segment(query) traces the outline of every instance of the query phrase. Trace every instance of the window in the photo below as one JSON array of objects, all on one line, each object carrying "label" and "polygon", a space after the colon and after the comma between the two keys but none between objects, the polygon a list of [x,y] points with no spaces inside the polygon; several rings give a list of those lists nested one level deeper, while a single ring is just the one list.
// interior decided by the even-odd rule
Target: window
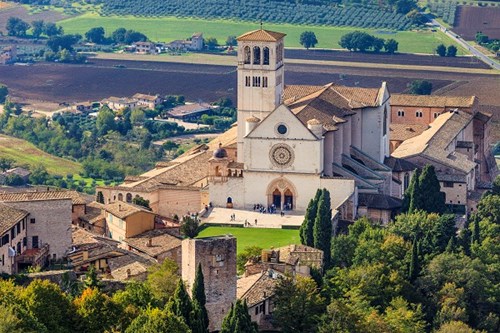
[{"label": "window", "polygon": [[11,229],[11,239],[14,239],[16,235],[15,227]]},{"label": "window", "polygon": [[21,222],[18,222],[16,226],[17,231],[18,235],[21,231]]},{"label": "window", "polygon": [[245,79],[245,85],[246,87],[250,87],[251,85],[251,80],[250,76],[246,76]]},{"label": "window", "polygon": [[22,222],[22,230],[25,230],[26,224],[26,219],[23,219]]},{"label": "window", "polygon": [[268,47],[264,47],[263,52],[263,65],[269,65],[269,49]]},{"label": "window", "polygon": [[258,77],[254,76],[253,79],[253,87],[260,87],[261,85],[261,77]]},{"label": "window", "polygon": [[128,203],[132,203],[132,194],[128,193],[126,195],[126,200]]},{"label": "window", "polygon": [[268,79],[267,77],[263,77],[262,80],[263,80],[262,82],[262,86],[264,87],[268,87]]},{"label": "window", "polygon": [[405,116],[405,112],[402,110],[398,110],[397,114],[399,118],[400,117],[404,117]]},{"label": "window", "polygon": [[3,236],[1,240],[1,246],[5,245],[9,243],[9,235],[7,234]]},{"label": "window", "polygon": [[282,135],[286,134],[287,133],[287,129],[286,125],[282,124],[279,124],[277,128],[277,132]]},{"label": "window", "polygon": [[445,182],[444,181],[443,186],[448,188],[452,188],[454,187],[454,183],[452,182]]},{"label": "window", "polygon": [[253,64],[256,65],[260,65],[261,63],[261,51],[260,47],[256,46],[253,49]]},{"label": "window", "polygon": [[23,246],[26,247],[27,245],[27,237],[23,237]]},{"label": "window", "polygon": [[5,260],[3,253],[2,256],[2,266],[4,266]]},{"label": "window", "polygon": [[387,133],[387,109],[388,108],[384,107],[383,118],[383,135],[386,135]]},{"label": "window", "polygon": [[260,307],[256,306],[255,311],[255,315],[258,315],[259,313],[259,308]]},{"label": "window", "polygon": [[422,111],[416,111],[416,117],[418,118],[422,118],[423,116],[423,115]]},{"label": "window", "polygon": [[433,114],[434,118],[437,118],[439,115],[440,114],[436,112]]},{"label": "window", "polygon": [[244,51],[244,64],[250,64],[251,60],[251,55],[250,48],[249,46],[245,46]]},{"label": "window", "polygon": [[404,186],[403,190],[406,191],[406,189],[407,189],[409,185],[410,179],[409,173],[405,173],[403,181],[403,188]]},{"label": "window", "polygon": [[31,218],[30,221],[31,224],[34,224],[35,222],[35,218]]}]

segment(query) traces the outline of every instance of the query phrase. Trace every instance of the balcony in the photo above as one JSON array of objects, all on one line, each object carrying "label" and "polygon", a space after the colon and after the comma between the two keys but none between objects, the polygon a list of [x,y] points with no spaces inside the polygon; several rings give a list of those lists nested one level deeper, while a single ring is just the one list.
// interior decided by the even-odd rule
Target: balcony
[{"label": "balcony", "polygon": [[44,244],[42,247],[38,248],[29,249],[25,250],[22,254],[18,255],[15,259],[17,264],[28,264],[34,266],[44,266],[47,256],[49,252],[49,244]]}]

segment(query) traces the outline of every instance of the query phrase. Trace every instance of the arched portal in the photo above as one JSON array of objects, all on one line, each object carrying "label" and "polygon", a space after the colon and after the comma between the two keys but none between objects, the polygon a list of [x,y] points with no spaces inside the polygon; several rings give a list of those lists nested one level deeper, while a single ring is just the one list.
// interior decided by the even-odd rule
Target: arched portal
[{"label": "arched portal", "polygon": [[296,207],[297,193],[298,193],[294,185],[287,178],[281,177],[272,181],[268,186],[266,196],[267,194],[267,202],[269,206],[274,205],[279,210],[283,210],[286,208],[290,210],[294,209]]}]

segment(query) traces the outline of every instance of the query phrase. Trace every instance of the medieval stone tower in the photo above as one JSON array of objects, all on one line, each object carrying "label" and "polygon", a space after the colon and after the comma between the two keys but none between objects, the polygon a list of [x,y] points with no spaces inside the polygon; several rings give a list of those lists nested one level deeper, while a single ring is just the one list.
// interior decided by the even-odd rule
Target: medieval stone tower
[{"label": "medieval stone tower", "polygon": [[230,310],[231,304],[235,302],[236,298],[236,238],[229,236],[221,236],[196,239],[186,239],[182,241],[182,278],[187,284],[188,290],[190,294],[195,278],[197,266],[201,264],[204,280],[206,299],[206,306],[209,318],[209,331],[219,331],[221,328],[222,320]]},{"label": "medieval stone tower", "polygon": [[245,135],[245,120],[253,116],[263,119],[271,112],[280,105],[284,87],[284,40],[285,34],[261,29],[246,33],[238,37],[238,68],[237,103],[238,113],[237,117],[238,121],[238,139],[237,143],[238,155],[238,162],[242,162],[243,154],[243,138]]}]

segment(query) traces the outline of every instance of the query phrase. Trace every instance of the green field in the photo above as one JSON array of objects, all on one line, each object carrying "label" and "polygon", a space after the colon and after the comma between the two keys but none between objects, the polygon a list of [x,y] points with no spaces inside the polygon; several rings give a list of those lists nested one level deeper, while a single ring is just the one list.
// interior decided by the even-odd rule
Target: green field
[{"label": "green field", "polygon": [[58,174],[63,176],[69,173],[76,174],[81,171],[81,165],[76,162],[54,156],[44,152],[32,144],[27,141],[3,135],[0,135],[0,156],[14,160],[17,165],[27,164],[31,166],[38,165],[42,165],[46,167],[47,171],[51,174]]},{"label": "green field", "polygon": [[265,249],[268,249],[272,247],[279,247],[291,244],[300,244],[299,230],[279,229],[251,228],[227,227],[210,226],[201,231],[198,238],[230,234],[237,238],[237,249],[238,253],[249,246],[258,246]]},{"label": "green field", "polygon": [[[123,27],[139,31],[145,34],[153,41],[170,41],[189,37],[195,32],[203,32],[205,37],[215,37],[222,45],[229,35],[239,35],[245,32],[259,28],[259,23],[239,22],[227,20],[204,20],[200,19],[167,17],[159,18],[150,18],[127,16],[102,17],[91,13],[86,14],[58,22],[64,29],[65,33],[76,33],[83,34],[91,28],[100,26],[104,27],[108,35],[117,28]],[[411,53],[432,53],[436,46],[441,43],[448,45],[453,41],[440,32],[423,31],[419,32],[411,31],[377,33],[378,30],[371,30],[349,27],[305,26],[300,26],[285,24],[264,24],[265,29],[274,30],[286,33],[286,47],[300,47],[299,36],[303,31],[308,30],[314,31],[319,41],[317,48],[340,48],[338,42],[343,34],[357,30],[362,30],[384,39],[393,38],[399,42],[399,51]]]}]

